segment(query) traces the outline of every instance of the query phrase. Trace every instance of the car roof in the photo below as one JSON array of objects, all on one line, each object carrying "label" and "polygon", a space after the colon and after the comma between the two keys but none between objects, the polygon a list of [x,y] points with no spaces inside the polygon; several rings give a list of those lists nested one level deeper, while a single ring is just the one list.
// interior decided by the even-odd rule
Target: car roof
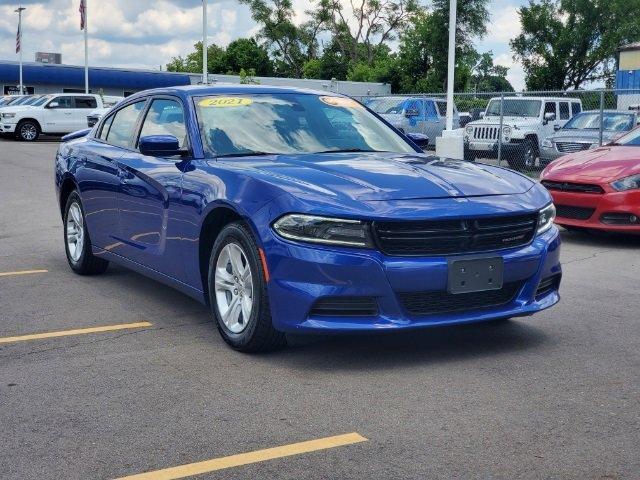
[{"label": "car roof", "polygon": [[[602,113],[620,114],[633,115],[637,115],[638,113],[637,111],[629,110],[623,110],[605,109]],[[595,109],[593,110],[583,110],[580,114],[587,113],[592,114],[596,113],[599,114],[601,110],[597,110]]]},{"label": "car roof", "polygon": [[216,85],[196,85],[161,88],[146,90],[139,92],[127,97],[127,100],[138,97],[152,95],[173,94],[188,97],[225,94],[233,95],[238,94],[303,94],[318,95],[345,96],[334,92],[284,86],[253,85],[231,84],[218,84]]},{"label": "car roof", "polygon": [[[522,100],[529,100],[552,101],[572,101],[577,102],[582,100],[577,98],[563,97],[547,97],[535,96],[537,97],[529,96],[505,96],[504,99],[507,100],[515,99]],[[501,97],[494,97],[490,100],[498,99],[500,101]]]},{"label": "car roof", "polygon": [[441,101],[446,102],[446,98],[433,97],[417,95],[387,95],[385,96],[380,96],[370,97],[369,100],[384,99],[393,99],[404,100],[411,99],[420,100],[424,100]]}]

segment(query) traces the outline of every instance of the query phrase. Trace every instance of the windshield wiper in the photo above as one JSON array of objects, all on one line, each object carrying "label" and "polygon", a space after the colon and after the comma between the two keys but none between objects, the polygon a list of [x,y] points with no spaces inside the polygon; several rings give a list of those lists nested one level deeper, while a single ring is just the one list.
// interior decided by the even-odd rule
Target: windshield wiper
[{"label": "windshield wiper", "polygon": [[217,155],[216,158],[230,158],[234,157],[257,156],[263,156],[278,155],[278,153],[258,151],[246,151],[248,152],[229,153],[227,154]]}]

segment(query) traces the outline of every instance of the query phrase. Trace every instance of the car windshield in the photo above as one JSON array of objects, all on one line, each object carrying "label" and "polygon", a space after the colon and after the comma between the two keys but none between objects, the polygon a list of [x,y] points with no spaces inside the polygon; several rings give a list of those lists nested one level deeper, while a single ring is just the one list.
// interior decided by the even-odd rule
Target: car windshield
[{"label": "car windshield", "polygon": [[[539,117],[542,103],[540,100],[514,99],[504,98],[503,115],[506,116],[533,117]],[[488,105],[485,116],[500,116],[501,112],[501,99],[492,99]]]},{"label": "car windshield", "polygon": [[28,105],[37,107],[42,105],[51,97],[46,96],[42,96],[35,99],[29,103],[28,104]]},{"label": "car windshield", "polygon": [[614,142],[615,145],[632,146],[640,146],[640,126],[630,132],[624,135]]},{"label": "car windshield", "polygon": [[372,99],[366,102],[367,107],[379,114],[399,114],[403,113],[404,105],[407,99],[398,97],[382,97]]},{"label": "car windshield", "polygon": [[12,107],[13,106],[23,105],[32,100],[33,96],[22,96],[11,102]]},{"label": "car windshield", "polygon": [[[614,131],[619,132],[628,131],[632,129],[634,125],[634,115],[623,113],[604,112],[603,117],[603,129],[607,131]],[[584,113],[574,116],[563,128],[565,129],[588,130],[600,130],[600,113],[596,112]]]},{"label": "car windshield", "polygon": [[285,93],[281,94],[258,94],[197,97],[195,101],[203,143],[210,154],[220,156],[238,156],[256,154],[297,154],[348,151],[385,151],[405,153],[415,152],[410,145],[356,101],[345,97]]}]

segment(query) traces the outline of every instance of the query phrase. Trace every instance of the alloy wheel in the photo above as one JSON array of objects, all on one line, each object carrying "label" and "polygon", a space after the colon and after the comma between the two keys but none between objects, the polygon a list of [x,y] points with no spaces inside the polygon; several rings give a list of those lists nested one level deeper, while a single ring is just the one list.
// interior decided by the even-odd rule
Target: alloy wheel
[{"label": "alloy wheel", "polygon": [[81,209],[78,203],[74,201],[69,208],[66,224],[66,238],[69,255],[73,262],[78,262],[82,254],[84,243],[84,237],[83,218]]},{"label": "alloy wheel", "polygon": [[31,123],[27,123],[23,125],[22,125],[20,129],[20,133],[21,137],[25,140],[31,141],[35,139],[37,135],[37,130],[36,126]]},{"label": "alloy wheel", "polygon": [[215,279],[215,297],[220,316],[227,329],[234,334],[240,333],[246,329],[253,309],[253,277],[250,264],[242,247],[236,243],[229,243],[221,250],[216,263],[214,279]]}]

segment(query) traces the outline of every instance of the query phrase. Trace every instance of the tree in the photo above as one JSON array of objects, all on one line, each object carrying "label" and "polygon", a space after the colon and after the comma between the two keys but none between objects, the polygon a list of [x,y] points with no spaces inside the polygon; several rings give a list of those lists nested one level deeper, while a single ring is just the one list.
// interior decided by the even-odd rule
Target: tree
[{"label": "tree", "polygon": [[473,69],[470,81],[469,90],[480,92],[513,92],[514,88],[506,78],[508,71],[507,67],[494,64],[492,51],[477,55],[477,60]]},{"label": "tree", "polygon": [[[408,27],[400,38],[399,57],[402,73],[401,87],[402,91],[440,92],[446,90],[447,67],[449,0],[434,0],[432,11],[422,11],[413,16]],[[473,40],[486,34],[486,24],[489,18],[487,7],[488,0],[458,0],[458,18],[456,32],[456,75],[454,81],[456,90],[463,90],[467,84],[478,54],[473,47]]]},{"label": "tree", "polygon": [[262,27],[258,36],[262,41],[274,60],[276,74],[282,76],[290,76],[298,78],[302,76],[304,62],[316,57],[317,51],[317,36],[320,30],[320,25],[324,20],[323,11],[312,15],[310,21],[298,27],[294,22],[294,12],[291,0],[240,0],[241,3],[248,5],[252,13],[252,18]]},{"label": "tree", "polygon": [[[195,51],[188,54],[186,58],[181,56],[173,57],[166,67],[168,71],[172,71],[198,73],[202,72],[202,42],[198,42],[194,45]],[[207,51],[207,69],[209,73],[219,73],[223,74],[229,72],[229,67],[227,63],[226,53],[224,49],[214,44],[208,46]]]},{"label": "tree", "polygon": [[373,65],[377,51],[381,47],[396,39],[398,34],[404,29],[412,17],[418,10],[417,0],[350,0],[351,16],[345,11],[343,2],[339,0],[321,0],[315,14],[322,22],[324,29],[332,34],[333,42],[339,46],[344,56],[349,59],[350,63],[366,62],[369,66]]},{"label": "tree", "polygon": [[273,65],[265,48],[261,46],[252,38],[241,38],[231,42],[226,49],[226,65],[228,69],[234,72],[242,72],[240,70],[253,71],[253,76],[268,76],[273,74]]},{"label": "tree", "polygon": [[615,53],[620,44],[640,40],[640,0],[541,0],[537,2],[530,0],[528,5],[518,9],[523,32],[510,42],[514,57],[522,63],[525,71],[527,88],[531,90],[551,90],[578,89],[585,83],[602,80],[609,80],[613,75]]}]

